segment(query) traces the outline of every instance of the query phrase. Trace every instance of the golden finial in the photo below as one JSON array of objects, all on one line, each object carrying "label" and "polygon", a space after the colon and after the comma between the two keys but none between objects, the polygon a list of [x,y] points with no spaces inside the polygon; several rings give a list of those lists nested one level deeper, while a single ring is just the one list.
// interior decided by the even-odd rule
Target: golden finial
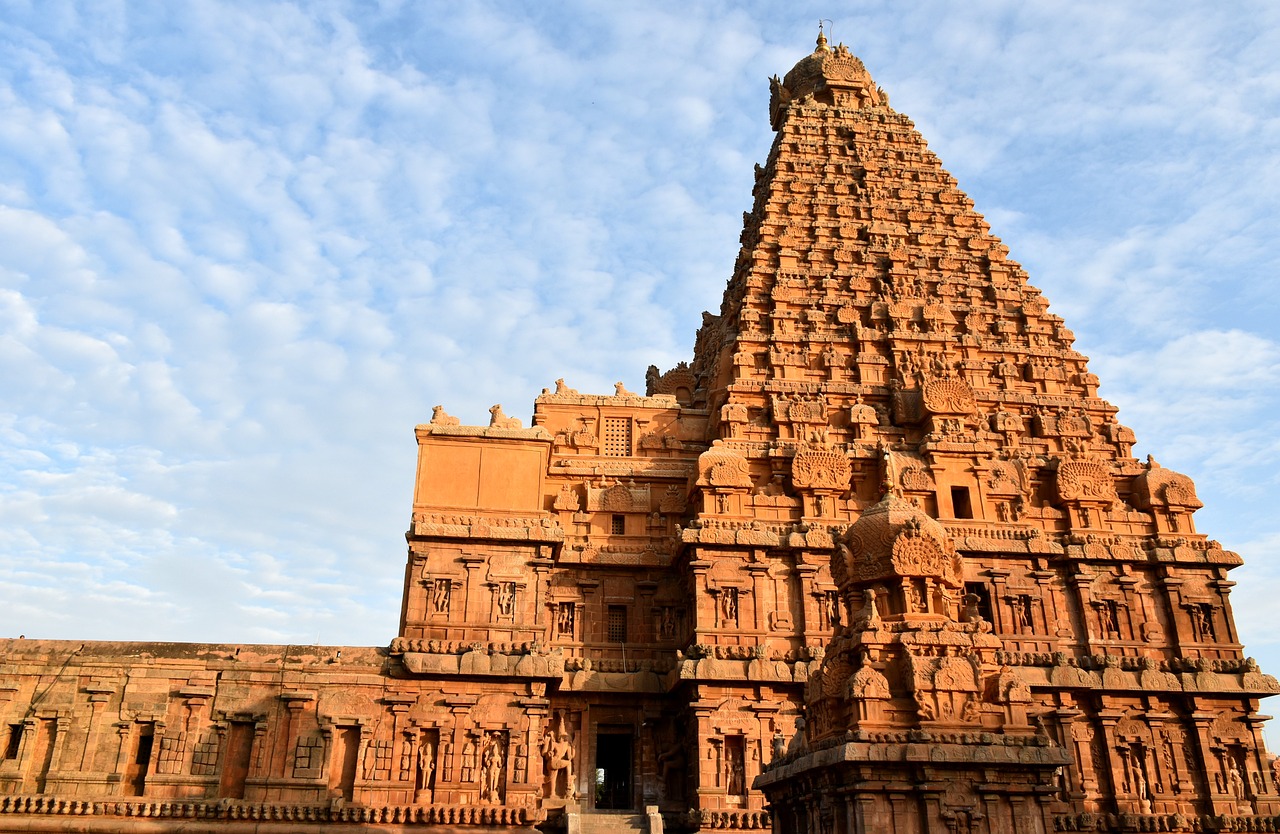
[{"label": "golden finial", "polygon": [[829,51],[828,46],[828,42],[824,30],[824,20],[820,19],[819,22],[819,34],[816,42],[817,46],[816,51]]}]

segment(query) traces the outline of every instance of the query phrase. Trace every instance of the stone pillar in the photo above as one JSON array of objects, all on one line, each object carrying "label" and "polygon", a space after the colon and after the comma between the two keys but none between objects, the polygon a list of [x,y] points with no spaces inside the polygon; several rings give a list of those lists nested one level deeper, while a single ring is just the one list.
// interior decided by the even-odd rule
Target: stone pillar
[{"label": "stone pillar", "polygon": [[[999,568],[990,568],[985,573],[990,577],[992,585],[991,600],[992,604],[993,630],[998,634],[1015,633],[1011,627],[1012,623],[1005,609],[1008,604],[1006,599],[1009,595],[1007,581],[1010,571]],[[1005,605],[1000,604],[1005,601]]]},{"label": "stone pillar", "polygon": [[[764,586],[769,568],[768,563],[758,562],[750,562],[745,566],[751,578],[752,623],[754,631],[761,632],[767,630],[765,602],[769,598],[764,592]],[[741,609],[739,613],[741,623]]]},{"label": "stone pillar", "polygon": [[1189,717],[1194,727],[1195,747],[1203,767],[1200,772],[1209,798],[1210,813],[1236,815],[1236,802],[1225,783],[1226,779],[1222,769],[1222,761],[1219,753],[1220,747],[1211,735],[1210,728],[1216,716],[1211,713],[1195,712]]},{"label": "stone pillar", "polygon": [[1235,586],[1236,582],[1225,579],[1217,579],[1208,583],[1211,588],[1218,591],[1221,602],[1222,617],[1217,617],[1218,606],[1214,606],[1215,618],[1213,625],[1215,634],[1220,636],[1219,642],[1235,644],[1240,643],[1235,624],[1229,598],[1231,588]]},{"label": "stone pillar", "polygon": [[[540,544],[535,551],[535,558],[531,559],[529,564],[534,574],[533,593],[532,597],[534,617],[533,626],[538,627],[543,624],[543,610],[546,606],[540,604],[547,584],[546,576],[553,564],[547,552],[549,548]],[[550,612],[548,620],[553,630],[555,625],[554,612]]]},{"label": "stone pillar", "polygon": [[814,598],[814,577],[818,570],[818,566],[801,561],[796,565],[795,572],[799,578],[800,584],[799,595],[802,602],[801,622],[794,624],[794,628],[797,633],[803,635],[809,633],[810,629],[816,630],[821,621],[818,613],[816,600]]},{"label": "stone pillar", "polygon": [[1072,631],[1070,620],[1071,616],[1061,595],[1060,589],[1053,581],[1057,575],[1055,571],[1042,569],[1030,571],[1030,576],[1035,582],[1037,587],[1041,613],[1044,623],[1044,635],[1048,637],[1069,636]]},{"label": "stone pillar", "polygon": [[461,560],[466,571],[466,580],[463,603],[463,623],[469,625],[475,621],[477,614],[477,606],[483,604],[482,599],[475,598],[479,595],[475,574],[485,561],[485,557],[474,555],[462,555]]}]

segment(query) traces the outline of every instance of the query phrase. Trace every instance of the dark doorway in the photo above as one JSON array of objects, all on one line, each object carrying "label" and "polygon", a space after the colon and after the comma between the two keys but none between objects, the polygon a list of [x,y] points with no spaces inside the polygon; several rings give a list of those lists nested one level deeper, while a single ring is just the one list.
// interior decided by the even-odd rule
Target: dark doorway
[{"label": "dark doorway", "polygon": [[151,722],[140,722],[135,725],[132,754],[129,758],[124,779],[125,795],[139,797],[144,795],[146,778],[148,774],[154,739],[155,724]]},{"label": "dark doorway", "polygon": [[634,808],[632,785],[633,743],[631,732],[602,732],[597,734],[595,785],[595,808],[605,810],[629,810]]},{"label": "dark doorway", "polygon": [[254,733],[254,725],[249,722],[231,722],[226,740],[226,749],[219,787],[219,797],[238,799],[244,799],[246,781],[249,769]]}]

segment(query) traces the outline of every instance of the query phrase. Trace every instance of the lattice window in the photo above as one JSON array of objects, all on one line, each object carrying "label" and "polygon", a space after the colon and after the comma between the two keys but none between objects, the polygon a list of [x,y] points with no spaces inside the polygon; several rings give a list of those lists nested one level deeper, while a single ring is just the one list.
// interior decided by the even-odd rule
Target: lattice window
[{"label": "lattice window", "polygon": [[627,639],[627,606],[612,605],[607,608],[607,641],[614,643],[625,643]]},{"label": "lattice window", "polygon": [[625,515],[621,514],[613,514],[611,517],[611,533],[614,535],[624,535],[626,531],[625,528]]},{"label": "lattice window", "polygon": [[608,456],[632,456],[632,424],[630,418],[606,417],[603,421],[603,455]]}]

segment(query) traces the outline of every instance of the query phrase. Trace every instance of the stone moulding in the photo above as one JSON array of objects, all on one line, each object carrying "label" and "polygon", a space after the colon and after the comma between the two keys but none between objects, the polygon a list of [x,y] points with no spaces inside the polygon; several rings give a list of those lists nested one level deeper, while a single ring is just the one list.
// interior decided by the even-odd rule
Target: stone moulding
[{"label": "stone moulding", "polygon": [[959,743],[935,740],[917,732],[919,739],[898,741],[851,741],[826,745],[814,750],[804,750],[770,765],[757,779],[756,786],[762,787],[793,778],[811,769],[828,767],[842,763],[918,763],[951,764],[1003,767],[1057,767],[1069,765],[1072,760],[1070,752],[1064,748],[1050,746],[1041,738],[1007,737],[987,733],[970,735],[974,738]]},{"label": "stone moulding", "polygon": [[548,431],[540,426],[525,428],[503,428],[488,426],[473,426],[434,424],[429,423],[416,426],[415,431],[420,435],[452,436],[457,437],[480,437],[492,439],[506,439],[552,443],[554,438]]},{"label": "stone moulding", "polygon": [[557,520],[549,516],[539,517],[518,517],[432,513],[414,513],[411,534],[423,537],[499,540],[557,544],[566,540],[565,532]]}]

